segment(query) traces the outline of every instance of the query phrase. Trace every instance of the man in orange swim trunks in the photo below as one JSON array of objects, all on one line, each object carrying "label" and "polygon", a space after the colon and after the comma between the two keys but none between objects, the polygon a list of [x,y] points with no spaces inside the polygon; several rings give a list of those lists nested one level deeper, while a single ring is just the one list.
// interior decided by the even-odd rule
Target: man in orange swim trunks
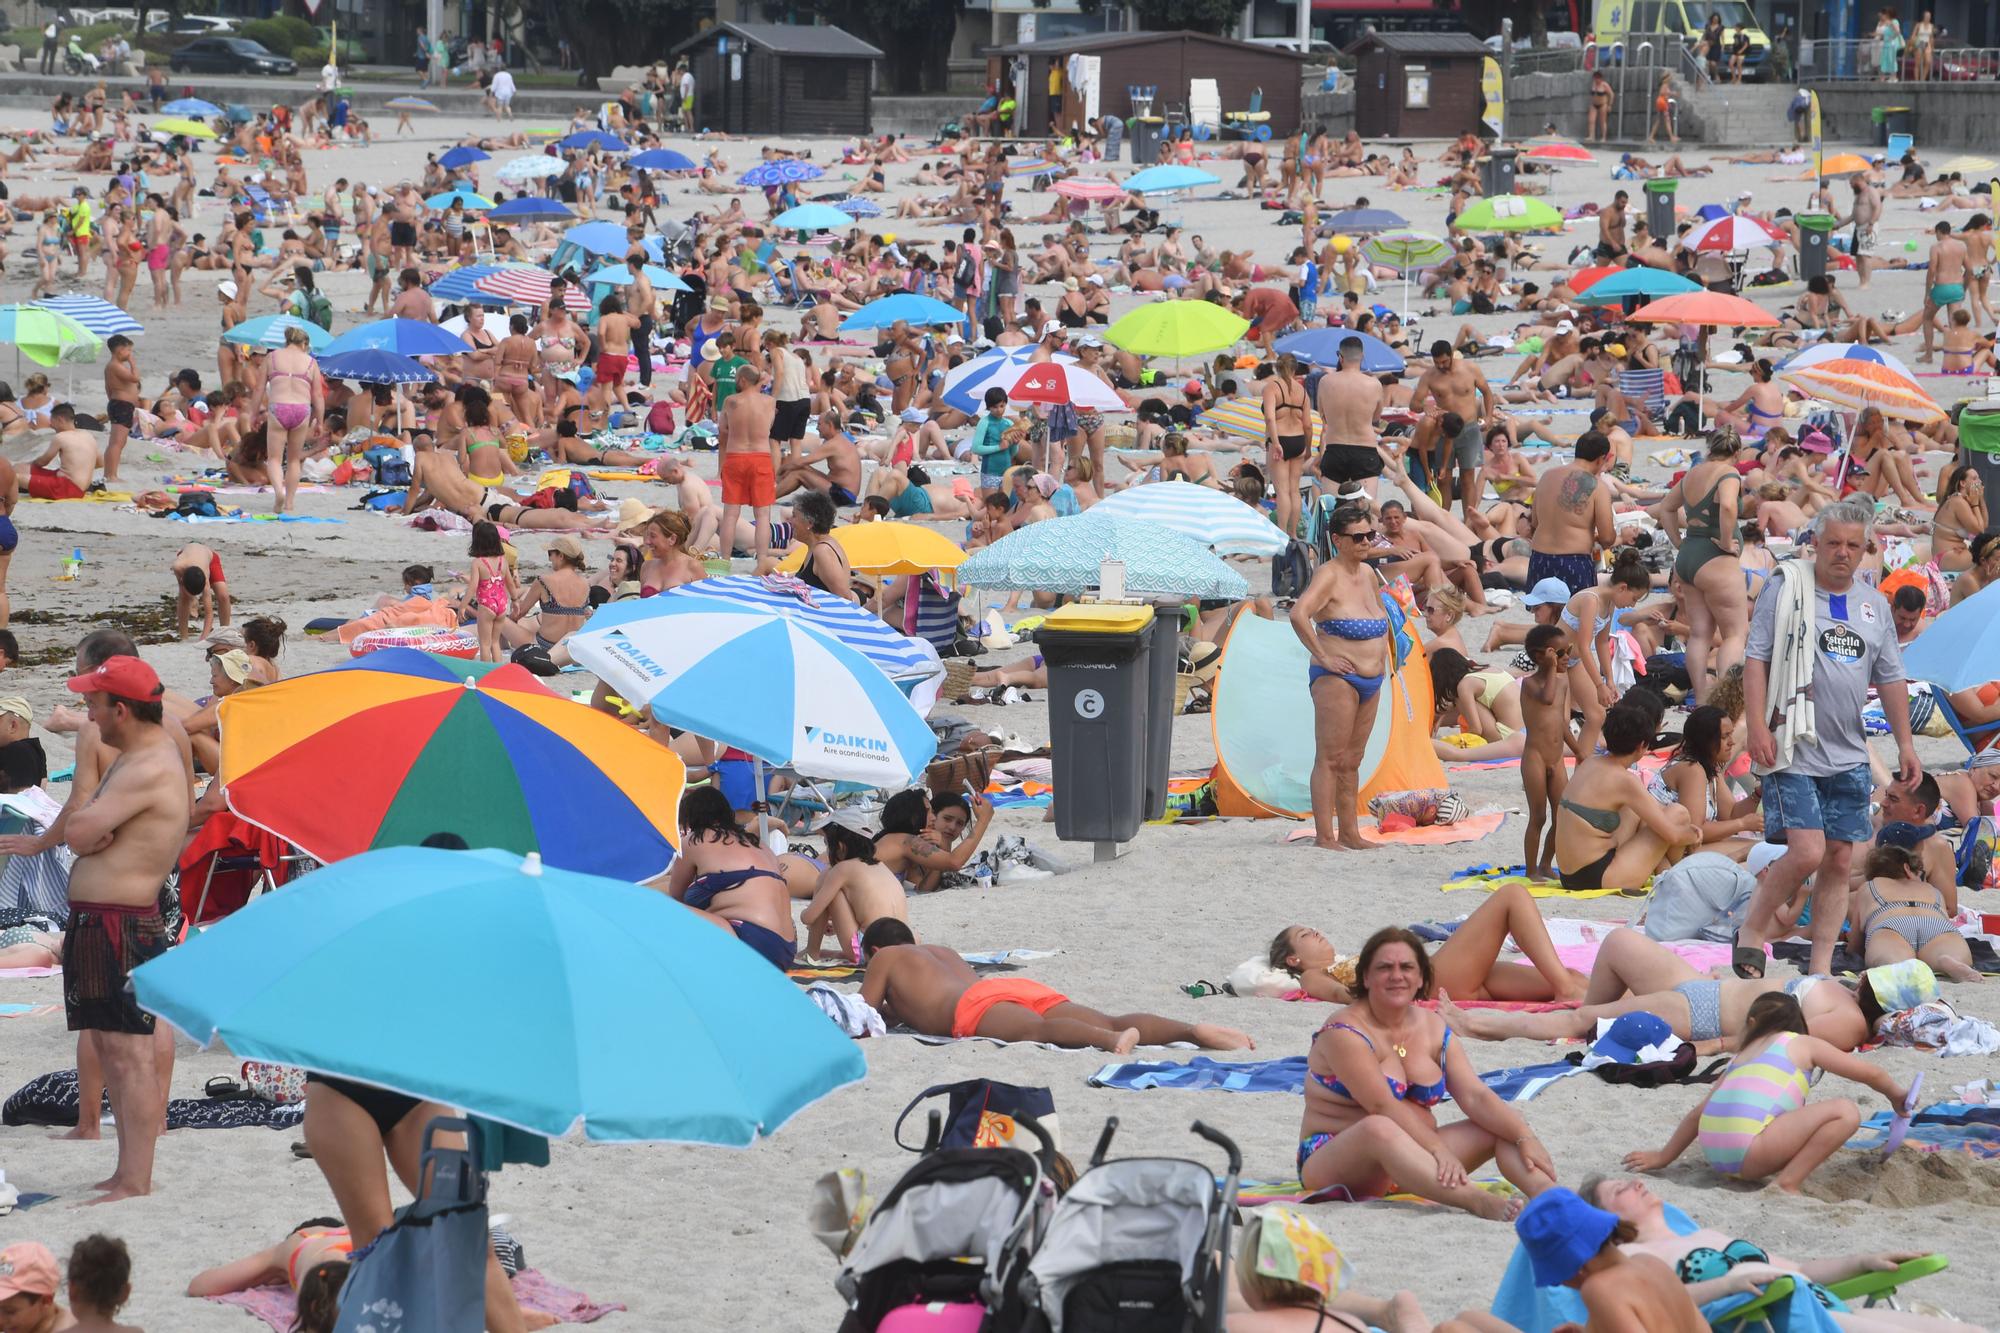
[{"label": "man in orange swim trunks", "polygon": [[739,509],[749,507],[754,512],[754,559],[761,564],[768,546],[772,513],[776,503],[775,485],[780,451],[770,435],[777,404],[769,395],[759,392],[762,377],[758,369],[745,365],[736,372],[736,391],[729,396],[720,413],[717,440],[721,452],[720,475],[724,509],[721,526],[725,556],[729,556]]},{"label": "man in orange swim trunks", "polygon": [[1144,1012],[1112,1016],[1086,1007],[1039,983],[1011,977],[980,979],[960,955],[942,946],[918,944],[906,922],[886,917],[871,924],[862,936],[862,952],[867,971],[861,997],[893,1024],[901,1024],[930,1035],[958,1037],[980,1036],[1011,1042],[1040,1042],[1072,1048],[1095,1048],[1123,1055],[1138,1046],[1190,1042],[1208,1049],[1248,1049],[1255,1044],[1242,1032],[1210,1024],[1187,1024]]}]

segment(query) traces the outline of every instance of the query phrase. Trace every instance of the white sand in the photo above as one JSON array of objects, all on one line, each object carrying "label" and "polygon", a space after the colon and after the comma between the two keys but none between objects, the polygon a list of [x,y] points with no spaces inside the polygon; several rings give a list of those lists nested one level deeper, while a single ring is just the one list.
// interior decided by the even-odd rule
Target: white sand
[{"label": "white sand", "polygon": [[[863,1167],[879,1195],[911,1161],[889,1138],[893,1116],[922,1087],[977,1075],[1053,1088],[1071,1152],[1085,1155],[1104,1116],[1121,1118],[1120,1150],[1215,1155],[1185,1131],[1199,1117],[1238,1137],[1253,1178],[1291,1175],[1300,1103],[1286,1095],[1093,1092],[1084,1083],[1100,1056],[969,1044],[944,1050],[894,1038],[866,1044],[872,1074],[750,1151],[557,1145],[550,1169],[507,1171],[492,1188],[538,1269],[632,1311],[607,1328],[825,1329],[838,1321],[833,1262],[802,1227],[809,1182],[835,1166]],[[922,936],[963,948],[1063,948],[1024,974],[1107,1008],[1140,1008],[1245,1027],[1268,1056],[1299,1052],[1330,1008],[1259,1000],[1188,999],[1176,986],[1225,974],[1289,922],[1316,923],[1348,951],[1379,925],[1461,915],[1477,903],[1436,889],[1456,867],[1520,857],[1519,819],[1480,844],[1335,856],[1281,843],[1290,825],[1272,822],[1147,829],[1119,862],[1090,867],[1085,848],[1060,848],[1032,810],[1001,815],[995,825],[1066,853],[1081,868],[1052,882],[920,899],[910,913]],[[464,539],[416,533],[394,520],[346,512],[349,494],[306,496],[304,512],[345,517],[344,525],[178,526],[101,504],[23,505],[12,576],[15,622],[28,662],[0,685],[29,695],[43,715],[61,699],[68,651],[84,632],[165,600],[171,551],[193,537],[221,550],[242,616],[276,612],[295,628],[283,664],[295,673],[338,661],[338,646],[297,638],[311,616],[359,613],[413,559],[462,569]],[[72,1207],[112,1167],[112,1145],[56,1143],[40,1128],[0,1129],[0,1168],[22,1189],[54,1192],[59,1200],[0,1222],[0,1240],[39,1238],[65,1256],[72,1241],[100,1227],[127,1238],[136,1256],[135,1295],[126,1317],[154,1329],[247,1333],[247,1315],[179,1296],[192,1272],[266,1245],[333,1203],[316,1168],[290,1153],[296,1135],[253,1130],[172,1133],[161,1141],[155,1195],[100,1211]],[[1921,1292],[1964,1316],[1990,1315],[2000,1283],[1980,1255],[1996,1195],[1991,1171],[1946,1173],[1908,1153],[1880,1182],[1858,1162],[1825,1173],[1846,1194],[1874,1184],[1893,1212],[1727,1187],[1691,1157],[1667,1176],[1666,1193],[1711,1224],[1799,1257],[1891,1246],[1949,1252],[1957,1266]],[[1509,1229],[1440,1209],[1378,1204],[1318,1209],[1371,1292],[1413,1288],[1435,1318],[1489,1300],[1513,1241]],[[1659,1145],[1698,1091],[1617,1089],[1583,1078],[1561,1083],[1526,1109],[1568,1183],[1615,1167],[1626,1150]],[[150,325],[139,352],[149,392],[183,364],[214,380],[216,274],[189,274],[186,307],[158,316],[142,281],[133,312]],[[1168,207],[1214,245],[1282,259],[1297,236],[1248,204],[1203,202]],[[429,119],[426,140],[308,155],[316,184],[332,173],[392,183],[473,123]],[[74,1059],[60,1015],[0,1020],[0,1094]],[[1729,167],[1680,189],[1690,206],[1755,188],[1762,206],[1805,202],[1796,167]],[[1338,180],[1328,192],[1335,207],[1365,195],[1435,231],[1442,226],[1443,195],[1392,195],[1373,180]],[[1876,1057],[1902,1077],[1926,1068],[1932,1093],[1991,1071],[1991,1063],[1885,1051]],[[193,645],[146,646],[172,686],[205,693],[206,673]],[[183,1044],[173,1092],[188,1097],[237,1062]],[[1456,776],[1475,803],[1514,806],[1521,798],[1512,769]],[[1177,767],[1212,762],[1209,720],[1194,716],[1176,726]],[[1883,274],[1858,308],[1916,308],[1915,275]],[[1046,740],[1046,709],[1036,703],[966,714]],[[1546,1046],[1469,1044],[1482,1069],[1551,1059]],[[1884,245],[1901,245],[1937,219],[1897,201],[1882,226]],[[1558,202],[1610,195],[1602,167],[1562,172]],[[672,1038],[634,1014],[631,1059],[672,1060]],[[364,279],[350,272],[326,277],[343,330],[355,323]],[[0,982],[0,1001],[60,1002],[55,980]],[[1964,1012],[2000,1018],[2000,988],[1952,988]],[[1563,914],[1621,921],[1634,905],[1618,900],[1550,905]],[[132,490],[169,470],[134,444],[126,459]],[[81,584],[51,582],[72,545],[87,555]],[[80,367],[78,400],[91,411],[102,401],[94,370]],[[1927,763],[1956,763],[1955,742],[1923,742]],[[27,280],[16,257],[5,280],[6,299],[23,299]],[[957,230],[883,222],[877,226],[938,240]],[[36,192],[36,172],[13,169],[15,193]],[[206,203],[194,224],[213,235],[219,210]],[[756,145],[733,143],[730,160],[747,167]],[[51,767],[67,763],[68,745],[50,737]],[[1458,321],[1440,318],[1424,334],[1447,337]],[[651,486],[611,486],[614,495],[654,493]],[[1025,248],[1047,228],[1016,228]],[[1943,399],[1964,386],[1926,380]],[[683,216],[691,204],[677,191],[668,211]],[[1552,262],[1568,247],[1544,238]],[[1496,332],[1508,319],[1472,321]]]}]

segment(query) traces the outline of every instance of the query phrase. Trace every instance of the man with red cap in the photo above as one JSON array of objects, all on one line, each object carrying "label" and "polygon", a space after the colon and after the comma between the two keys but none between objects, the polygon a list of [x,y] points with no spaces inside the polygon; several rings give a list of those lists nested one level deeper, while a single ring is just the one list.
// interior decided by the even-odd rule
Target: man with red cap
[{"label": "man with red cap", "polygon": [[161,888],[174,869],[188,826],[191,806],[179,747],[163,725],[163,687],[154,669],[135,656],[115,655],[68,681],[69,689],[85,696],[88,717],[105,743],[119,752],[88,802],[68,812],[65,833],[76,859],[69,880],[71,914],[63,952],[64,997],[70,1030],[82,1033],[100,1060],[117,1127],[119,1160],[97,1203],[150,1193],[154,1152],[165,1114],[152,1015],[139,1008],[128,987],[131,970],[165,951],[172,943],[161,909]]},{"label": "man with red cap", "polygon": [[74,1326],[76,1321],[55,1302],[61,1278],[56,1258],[46,1246],[32,1242],[19,1242],[0,1249],[0,1328],[13,1333],[55,1333]]}]

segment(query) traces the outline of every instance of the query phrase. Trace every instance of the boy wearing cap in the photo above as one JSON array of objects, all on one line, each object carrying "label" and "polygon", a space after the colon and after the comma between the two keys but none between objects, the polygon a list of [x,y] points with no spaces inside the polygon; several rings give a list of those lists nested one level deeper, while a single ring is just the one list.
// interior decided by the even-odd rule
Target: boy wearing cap
[{"label": "boy wearing cap", "polygon": [[1708,1326],[1682,1281],[1662,1259],[1649,1254],[1628,1254],[1618,1247],[1636,1239],[1636,1229],[1563,1187],[1545,1190],[1527,1205],[1516,1221],[1517,1234],[1530,1259],[1537,1287],[1571,1287],[1579,1292],[1587,1312],[1584,1333],[1706,1333]]},{"label": "boy wearing cap", "polygon": [[181,548],[172,561],[172,570],[176,585],[176,619],[177,637],[185,641],[195,604],[199,601],[203,620],[201,636],[205,638],[214,630],[218,616],[223,627],[229,627],[233,603],[218,552],[200,543],[189,543]]},{"label": "boy wearing cap", "polygon": [[12,1333],[54,1333],[75,1326],[75,1319],[55,1302],[62,1276],[56,1258],[46,1246],[33,1242],[19,1242],[0,1249],[0,1328]]}]

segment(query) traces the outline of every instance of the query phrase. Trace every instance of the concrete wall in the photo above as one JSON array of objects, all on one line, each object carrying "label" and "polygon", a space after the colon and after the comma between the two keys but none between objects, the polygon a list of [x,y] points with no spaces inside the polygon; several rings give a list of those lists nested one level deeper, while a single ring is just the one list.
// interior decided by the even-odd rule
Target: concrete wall
[{"label": "concrete wall", "polygon": [[1579,140],[1584,136],[1587,126],[1589,75],[1581,70],[1556,73],[1517,74],[1509,83],[1506,101],[1506,126],[1509,139],[1526,139],[1542,134],[1545,126],[1553,122],[1559,135]]},{"label": "concrete wall", "polygon": [[2000,86],[1990,82],[1870,83],[1827,83],[1810,85],[1820,96],[1826,142],[1871,143],[1876,141],[1870,114],[1876,106],[1907,106],[1915,110],[1914,137],[1920,156],[1936,150],[1968,150],[1991,155],[2000,128]]}]

